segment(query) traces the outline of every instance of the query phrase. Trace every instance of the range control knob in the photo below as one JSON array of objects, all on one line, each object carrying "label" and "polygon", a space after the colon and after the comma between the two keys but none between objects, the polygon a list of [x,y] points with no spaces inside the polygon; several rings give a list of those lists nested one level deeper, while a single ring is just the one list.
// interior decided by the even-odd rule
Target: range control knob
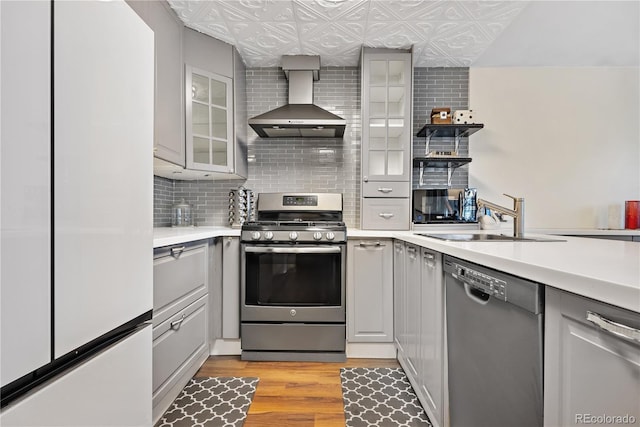
[{"label": "range control knob", "polygon": [[321,240],[322,238],[322,233],[320,232],[314,232],[313,236],[314,240]]},{"label": "range control knob", "polygon": [[294,241],[298,239],[298,233],[294,231],[293,231],[289,233],[289,238]]},{"label": "range control knob", "polygon": [[265,232],[264,236],[266,240],[272,240],[274,236],[273,232],[269,231]]},{"label": "range control knob", "polygon": [[259,240],[261,236],[261,233],[259,231],[255,231],[251,233],[251,236],[252,240]]},{"label": "range control knob", "polygon": [[336,235],[332,232],[327,232],[326,235],[327,240],[331,241],[334,240],[335,236]]}]

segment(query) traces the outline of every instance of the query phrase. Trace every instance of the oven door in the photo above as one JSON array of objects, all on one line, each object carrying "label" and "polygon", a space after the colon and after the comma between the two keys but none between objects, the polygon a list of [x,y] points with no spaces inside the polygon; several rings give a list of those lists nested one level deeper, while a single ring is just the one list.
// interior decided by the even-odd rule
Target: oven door
[{"label": "oven door", "polygon": [[267,245],[249,244],[241,244],[241,320],[252,322],[260,321],[271,322],[345,322],[345,244],[311,245],[271,244]]}]

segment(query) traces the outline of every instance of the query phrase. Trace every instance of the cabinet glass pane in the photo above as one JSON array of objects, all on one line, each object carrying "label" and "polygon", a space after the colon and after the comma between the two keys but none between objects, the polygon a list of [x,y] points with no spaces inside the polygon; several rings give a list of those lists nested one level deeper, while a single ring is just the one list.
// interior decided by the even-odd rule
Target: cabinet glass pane
[{"label": "cabinet glass pane", "polygon": [[404,116],[404,107],[405,103],[404,101],[405,87],[400,87],[396,86],[394,87],[389,87],[388,92],[389,96],[388,111],[388,116]]},{"label": "cabinet glass pane", "polygon": [[193,134],[205,136],[209,136],[209,109],[207,105],[200,104],[193,101],[192,106],[192,130]]},{"label": "cabinet glass pane", "polygon": [[369,115],[371,116],[384,117],[386,114],[386,89],[383,87],[371,87],[369,91]]},{"label": "cabinet glass pane", "polygon": [[198,101],[209,103],[209,78],[196,74],[192,74],[192,99]]},{"label": "cabinet glass pane", "polygon": [[194,137],[193,140],[193,156],[194,162],[207,164],[210,162],[209,155],[209,140],[204,138]]},{"label": "cabinet glass pane", "polygon": [[385,175],[386,151],[375,151],[371,150],[369,153],[369,175]]},{"label": "cabinet glass pane", "polygon": [[386,85],[387,65],[387,60],[369,60],[370,70],[369,68],[370,84],[373,85]]},{"label": "cabinet glass pane", "polygon": [[404,119],[389,119],[388,134],[388,148],[392,150],[402,150],[405,139],[404,137],[405,133],[404,123]]},{"label": "cabinet glass pane", "polygon": [[405,85],[405,71],[404,73],[405,65],[405,61],[389,61],[389,85]]},{"label": "cabinet glass pane", "polygon": [[224,109],[213,107],[211,109],[212,135],[213,137],[223,139],[227,139],[227,121],[226,123],[227,115],[227,111]]},{"label": "cabinet glass pane", "polygon": [[227,166],[227,143],[224,141],[218,141],[214,140],[212,144],[213,165]]},{"label": "cabinet glass pane", "polygon": [[369,145],[370,149],[377,150],[382,150],[386,149],[386,140],[387,128],[385,119],[370,119],[369,126]]},{"label": "cabinet glass pane", "polygon": [[211,80],[211,97],[212,95],[211,104],[214,105],[224,107],[226,107],[227,103],[226,94],[226,83],[214,80]]},{"label": "cabinet glass pane", "polygon": [[404,151],[388,151],[388,166],[387,175],[403,175],[403,165]]}]

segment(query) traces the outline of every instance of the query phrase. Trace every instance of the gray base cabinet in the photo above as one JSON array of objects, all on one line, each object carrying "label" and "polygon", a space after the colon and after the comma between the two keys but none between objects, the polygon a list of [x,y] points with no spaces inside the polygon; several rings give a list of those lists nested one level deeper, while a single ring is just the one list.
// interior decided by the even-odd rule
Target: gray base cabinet
[{"label": "gray base cabinet", "polygon": [[[640,342],[623,338],[605,329],[613,329],[617,332],[635,334],[636,339],[640,333],[640,314],[625,310],[572,294],[546,287],[544,399],[544,426],[569,426],[589,424],[606,425],[634,425],[640,421]],[[608,326],[603,323],[604,329],[589,321],[587,317],[595,319],[595,315],[623,326]]]},{"label": "gray base cabinet", "polygon": [[406,305],[406,272],[405,268],[406,250],[406,246],[405,242],[398,240],[394,240],[393,271],[394,305],[394,341],[398,355],[398,359],[406,359],[406,352],[404,347],[407,341],[406,337],[408,317],[405,309]]},{"label": "gray base cabinet", "polygon": [[240,239],[237,237],[224,237],[222,247],[222,305],[221,309],[222,313],[222,338],[227,339],[240,339]]},{"label": "gray base cabinet", "polygon": [[405,371],[421,403],[435,427],[444,426],[446,401],[444,392],[445,370],[444,297],[444,291],[442,271],[442,254],[408,243],[394,241],[394,289],[395,295],[394,308],[396,325],[395,340],[398,351],[398,360]]},{"label": "gray base cabinet", "polygon": [[211,261],[213,277],[211,282],[212,286],[209,293],[210,307],[210,325],[211,349],[217,339],[235,340],[240,338],[240,238],[228,236],[216,238],[213,247]]},{"label": "gray base cabinet", "polygon": [[420,247],[416,245],[407,243],[406,248],[405,266],[406,286],[405,300],[401,302],[397,309],[406,312],[406,319],[403,343],[405,351],[405,370],[408,376],[415,379],[418,378],[418,344],[420,329],[420,314],[421,310],[420,303],[420,283],[421,279],[420,262]]},{"label": "gray base cabinet", "polygon": [[347,341],[352,342],[393,342],[393,248],[391,239],[357,239],[348,241],[347,248],[347,294]]},{"label": "gray base cabinet", "polygon": [[192,243],[159,248],[154,251],[154,299],[153,322],[153,416],[154,424],[166,410],[209,355],[209,301],[208,297],[209,275],[209,245],[206,240]]},{"label": "gray base cabinet", "polygon": [[420,258],[421,264],[420,299],[420,324],[418,360],[418,371],[419,377],[417,394],[426,409],[433,426],[443,426],[443,414],[444,352],[444,291],[442,261],[442,254],[425,248],[421,248]]}]

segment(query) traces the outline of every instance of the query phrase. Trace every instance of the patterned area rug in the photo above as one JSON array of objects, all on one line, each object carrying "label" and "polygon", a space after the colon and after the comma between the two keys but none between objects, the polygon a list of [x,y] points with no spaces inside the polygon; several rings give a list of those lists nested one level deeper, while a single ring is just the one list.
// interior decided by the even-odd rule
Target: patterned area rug
[{"label": "patterned area rug", "polygon": [[412,388],[410,382],[401,368],[341,368],[340,375],[341,379],[346,423],[346,427],[355,427],[378,426],[382,427],[415,426],[431,426],[427,416]]},{"label": "patterned area rug", "polygon": [[192,378],[155,426],[158,427],[214,427],[218,426],[231,427],[239,427],[243,425],[245,419],[259,380],[259,378],[229,377]]}]

